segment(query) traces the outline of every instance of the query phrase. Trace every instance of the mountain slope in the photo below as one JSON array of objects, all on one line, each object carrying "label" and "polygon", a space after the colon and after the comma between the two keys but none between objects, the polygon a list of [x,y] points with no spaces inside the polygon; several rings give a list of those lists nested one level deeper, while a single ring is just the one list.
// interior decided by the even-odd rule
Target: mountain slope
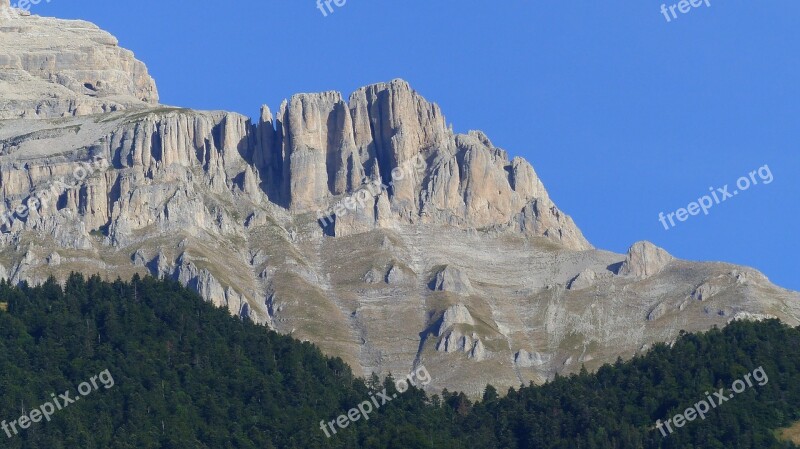
[{"label": "mountain slope", "polygon": [[[719,263],[693,263],[677,260],[647,242],[636,243],[625,256],[594,249],[571,219],[554,204],[530,163],[496,148],[484,133],[453,134],[440,110],[400,79],[361,88],[347,99],[335,92],[296,95],[282,104],[275,116],[264,106],[257,124],[237,113],[197,111],[156,105],[157,92],[143,65],[98,32],[74,33],[88,24],[0,13],[0,61],[14,61],[12,73],[33,71],[20,55],[37,54],[45,41],[54,59],[47,76],[0,78],[0,98],[11,110],[0,123],[0,196],[5,207],[0,238],[0,277],[39,284],[52,275],[64,280],[71,271],[126,278],[147,273],[179,280],[218,306],[292,336],[318,344],[326,353],[340,356],[360,374],[408,373],[422,363],[443,372],[429,388],[451,387],[478,396],[489,381],[502,388],[527,383],[630,356],[656,342],[673,340],[680,330],[701,330],[739,318],[777,317],[797,325],[799,294],[774,286],[756,270]],[[111,53],[94,70],[78,71],[71,63]],[[70,104],[66,107],[41,106],[42,89]],[[115,101],[119,94],[137,101]]]},{"label": "mountain slope", "polygon": [[[0,285],[0,411],[4,448],[221,448],[446,448],[506,449],[584,447],[611,448],[712,447],[765,449],[796,447],[777,442],[772,431],[800,418],[800,328],[790,328],[775,321],[736,324],[699,335],[682,334],[673,346],[657,345],[647,355],[601,367],[596,373],[560,377],[545,385],[512,389],[501,399],[494,388],[488,388],[481,403],[471,403],[462,392],[430,397],[412,386],[401,394],[392,379],[362,381],[339,359],[324,358],[317,348],[219,311],[176,282],[134,277],[131,282],[111,282],[71,275],[62,289],[54,280],[37,287]],[[708,410],[705,417],[662,433],[654,427],[719,391],[737,391],[734,397]],[[374,399],[383,403],[358,420],[327,435],[320,426]],[[21,430],[18,417],[54,400],[50,393],[58,394],[65,406]],[[426,368],[418,383],[436,379],[443,372]],[[82,391],[80,385],[100,373],[97,388]],[[67,391],[81,402],[67,403],[62,398]]]},{"label": "mountain slope", "polygon": [[[370,397],[371,389],[339,359],[324,358],[317,348],[235,318],[201,301],[196,294],[171,281],[134,278],[131,283],[113,282],[73,275],[67,280],[64,291],[53,281],[36,288],[0,286],[0,303],[7,305],[7,311],[0,311],[0,393],[0,413],[8,431],[0,430],[6,448],[192,448],[356,448],[355,440],[374,442],[370,447],[393,447],[391,441],[411,442],[424,436],[426,447],[464,447],[464,440],[440,432],[448,415],[425,405],[423,393],[411,386],[404,395],[376,412],[353,431],[329,440],[320,429],[319,420],[334,417]],[[81,400],[52,411],[50,418],[23,428],[8,424],[52,399],[50,393],[70,393]],[[80,384],[103,372],[98,388],[85,395],[79,393]],[[388,435],[407,434],[400,439]]]}]

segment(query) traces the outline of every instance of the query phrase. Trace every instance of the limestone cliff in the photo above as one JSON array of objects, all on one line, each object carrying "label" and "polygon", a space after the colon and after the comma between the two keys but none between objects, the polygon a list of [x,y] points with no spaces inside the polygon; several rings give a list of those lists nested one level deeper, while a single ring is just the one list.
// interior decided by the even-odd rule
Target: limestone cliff
[{"label": "limestone cliff", "polygon": [[570,218],[555,206],[531,164],[521,158],[510,158],[481,132],[453,133],[440,109],[400,80],[363,87],[346,98],[335,92],[294,95],[273,112],[263,106],[257,124],[237,113],[181,109],[158,105],[158,93],[145,67],[109,35],[88,23],[27,16],[6,7],[0,18],[0,246],[0,277],[16,282],[42,282],[51,274],[63,279],[71,270],[114,278],[146,273],[176,279],[228,311],[316,344],[366,374],[404,373],[423,362],[433,376],[432,388],[460,389],[478,395],[487,382],[503,387],[535,381],[631,355],[653,343],[672,340],[680,330],[700,330],[738,318],[776,316],[798,325],[798,294],[776,287],[757,271],[725,264],[681,262],[648,242],[637,243],[626,256],[593,249]]},{"label": "limestone cliff", "polygon": [[0,5],[0,119],[15,118],[48,118],[92,114],[115,111],[135,106],[154,105],[159,102],[156,87],[144,64],[134,58],[133,53],[118,46],[117,39],[89,22],[62,20],[32,16],[24,10],[11,8],[8,0],[1,0]]}]

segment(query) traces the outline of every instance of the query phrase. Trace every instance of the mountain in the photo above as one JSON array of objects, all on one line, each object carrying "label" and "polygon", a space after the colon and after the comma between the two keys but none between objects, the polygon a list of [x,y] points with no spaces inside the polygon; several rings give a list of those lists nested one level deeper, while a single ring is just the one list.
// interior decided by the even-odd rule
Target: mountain
[{"label": "mountain", "polygon": [[24,10],[10,9],[9,0],[0,0],[0,24],[3,37],[0,63],[0,119],[17,118],[52,118],[73,115],[99,114],[132,107],[153,106],[158,105],[158,96],[155,84],[143,63],[135,59],[132,52],[119,47],[117,39],[93,24],[83,21],[68,21],[30,16]]},{"label": "mountain", "polygon": [[159,105],[157,89],[145,66],[111,36],[89,23],[31,16],[0,6],[0,196],[4,205],[0,243],[0,277],[39,285],[52,275],[64,281],[71,271],[127,279],[147,273],[180,281],[216,305],[285,334],[317,344],[329,355],[341,356],[358,374],[403,375],[423,365],[436,374],[428,389],[455,388],[476,397],[490,381],[500,389],[535,382],[631,356],[658,342],[673,341],[681,330],[696,331],[742,319],[776,317],[792,325],[800,324],[800,294],[773,285],[757,270],[728,264],[684,262],[647,242],[634,243],[626,255],[593,248],[570,217],[555,205],[532,166],[522,158],[511,158],[482,132],[454,133],[439,108],[400,80],[366,86],[345,98],[338,92],[293,95],[273,114],[265,105],[256,124],[240,113],[201,111]]}]

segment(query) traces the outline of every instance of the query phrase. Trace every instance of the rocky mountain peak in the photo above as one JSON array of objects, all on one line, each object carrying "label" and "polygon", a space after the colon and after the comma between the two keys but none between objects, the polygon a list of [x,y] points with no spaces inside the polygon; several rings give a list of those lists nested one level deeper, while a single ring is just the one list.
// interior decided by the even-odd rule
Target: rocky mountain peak
[{"label": "rocky mountain peak", "polygon": [[450,388],[480,395],[488,381],[499,387],[523,384],[628,356],[656,341],[670,341],[682,329],[690,331],[724,324],[733,317],[777,315],[795,326],[800,320],[800,295],[780,289],[756,272],[736,266],[679,261],[650,243],[638,242],[624,255],[593,249],[570,218],[555,205],[531,164],[495,146],[483,132],[454,133],[439,108],[401,80],[364,86],[346,97],[337,91],[292,95],[275,112],[264,105],[255,124],[242,114],[158,106],[157,90],[144,65],[91,23],[25,16],[13,9],[0,26],[0,278],[37,285],[52,275],[63,280],[73,271],[112,278],[149,274],[179,281],[230,312],[316,344],[367,375],[408,372],[421,360],[436,376],[431,388]]},{"label": "rocky mountain peak", "polygon": [[[254,128],[240,114],[187,114],[178,109],[163,117],[137,116],[145,121],[136,124],[126,119],[119,127],[82,124],[90,141],[78,138],[74,145],[101,148],[104,156],[118,160],[118,168],[133,166],[164,169],[176,164],[188,170],[196,165],[221,176],[210,176],[220,182],[214,188],[242,189],[256,202],[269,201],[297,215],[311,213],[331,224],[327,233],[342,236],[403,223],[447,224],[465,229],[509,229],[525,235],[543,236],[572,249],[591,248],[575,224],[553,204],[532,166],[522,159],[509,160],[507,152],[495,147],[483,133],[454,134],[438,106],[422,97],[405,81],[397,79],[360,88],[346,98],[338,92],[296,94],[283,102],[274,118],[268,108],[262,108],[259,123]],[[133,53],[118,46],[117,40],[91,23],[21,15],[15,10],[0,28],[0,119],[35,119],[77,117],[135,109],[144,110],[158,106],[158,91],[144,64],[134,58]],[[129,221],[123,216],[113,216],[113,204],[94,204],[91,209],[104,212],[93,219],[89,229],[104,221],[114,235],[123,240],[116,223]],[[338,202],[357,196],[358,206],[336,211]],[[25,155],[33,151],[20,151],[20,141],[2,151]],[[25,195],[26,186],[8,185],[5,191]],[[152,133],[154,139],[141,141],[134,137]],[[109,144],[121,138],[122,149]],[[129,154],[127,161],[120,159],[120,154]],[[109,202],[98,195],[94,200]]]},{"label": "rocky mountain peak", "polygon": [[[494,146],[484,133],[455,134],[447,124],[439,106],[426,100],[405,81],[397,79],[387,83],[378,83],[358,89],[345,100],[340,92],[295,95],[281,105],[274,122],[268,109],[262,108],[259,130],[260,145],[256,159],[270,199],[297,214],[315,212],[332,224],[332,233],[340,237],[390,223],[444,223],[465,228],[510,228],[527,235],[544,236],[570,248],[583,249],[591,247],[571,219],[556,208],[531,165],[521,158],[509,159],[507,152]],[[336,213],[336,202],[366,190],[370,190],[358,210]]]},{"label": "rocky mountain peak", "polygon": [[117,38],[88,22],[39,17],[10,7],[9,0],[0,0],[0,63],[0,119],[17,118],[47,118],[85,115],[158,105],[158,95],[154,80],[150,77],[144,64],[134,58],[133,53],[118,46]]}]

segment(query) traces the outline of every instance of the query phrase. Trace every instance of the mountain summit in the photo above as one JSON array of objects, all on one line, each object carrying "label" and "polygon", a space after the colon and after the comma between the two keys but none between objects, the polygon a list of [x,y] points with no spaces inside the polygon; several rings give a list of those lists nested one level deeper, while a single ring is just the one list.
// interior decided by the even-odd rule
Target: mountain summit
[{"label": "mountain summit", "polygon": [[133,53],[118,46],[117,39],[89,22],[61,20],[28,15],[25,10],[10,8],[8,0],[3,0],[0,7],[0,118],[48,118],[105,113],[140,106],[155,105],[159,102],[155,84],[144,64],[134,58]]},{"label": "mountain summit", "polygon": [[111,36],[90,23],[29,16],[5,7],[11,13],[0,16],[0,194],[4,205],[0,246],[0,277],[39,284],[52,275],[62,280],[72,271],[128,278],[136,273],[175,278],[231,312],[316,344],[365,374],[405,374],[423,363],[433,376],[430,388],[460,389],[477,395],[489,381],[500,388],[535,381],[631,355],[655,342],[673,340],[680,330],[700,330],[735,319],[774,316],[798,325],[798,294],[776,287],[755,270],[721,263],[694,263],[678,260],[648,242],[639,242],[623,255],[594,249],[569,217],[554,204],[532,166],[522,158],[511,158],[479,131],[456,135],[447,125],[443,113],[401,79],[360,88],[346,99],[338,92],[294,95],[274,114],[264,106],[257,124],[237,113],[198,111],[161,106],[147,68]]}]

